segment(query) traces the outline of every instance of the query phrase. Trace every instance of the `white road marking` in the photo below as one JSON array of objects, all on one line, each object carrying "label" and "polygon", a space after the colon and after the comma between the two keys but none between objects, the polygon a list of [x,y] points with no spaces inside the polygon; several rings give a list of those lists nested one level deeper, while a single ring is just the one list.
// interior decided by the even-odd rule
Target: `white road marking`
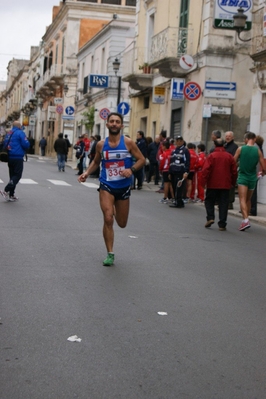
[{"label": "white road marking", "polygon": [[0,178],[0,183],[5,183],[1,180]]},{"label": "white road marking", "polygon": [[66,181],[58,180],[53,180],[47,179],[48,181],[55,185],[66,186],[71,186],[71,185],[65,182]]},{"label": "white road marking", "polygon": [[91,183],[80,183],[83,185],[90,188],[98,188],[99,186],[99,184]]},{"label": "white road marking", "polygon": [[18,182],[21,184],[38,184],[38,183],[31,179],[22,179]]}]

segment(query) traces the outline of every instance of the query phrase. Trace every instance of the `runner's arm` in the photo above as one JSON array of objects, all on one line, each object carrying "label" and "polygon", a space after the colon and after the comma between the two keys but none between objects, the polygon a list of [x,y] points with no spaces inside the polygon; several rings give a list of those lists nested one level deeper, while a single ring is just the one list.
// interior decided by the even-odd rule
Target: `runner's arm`
[{"label": "runner's arm", "polygon": [[100,164],[101,160],[101,153],[103,145],[103,141],[101,141],[97,143],[96,148],[96,152],[95,156],[93,160],[90,164],[85,172],[78,177],[78,181],[81,182],[85,182],[88,176],[97,170]]}]

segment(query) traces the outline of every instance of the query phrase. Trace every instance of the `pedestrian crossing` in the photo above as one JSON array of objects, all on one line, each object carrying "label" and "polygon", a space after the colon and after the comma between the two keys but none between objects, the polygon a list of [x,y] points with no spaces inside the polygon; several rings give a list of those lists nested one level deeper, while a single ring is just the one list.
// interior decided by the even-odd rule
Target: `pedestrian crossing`
[{"label": "pedestrian crossing", "polygon": [[[56,186],[69,186],[71,187],[72,185],[62,180],[47,179],[45,180]],[[19,182],[19,184],[28,185],[37,185],[40,184],[36,181],[32,179],[22,178]],[[98,188],[99,186],[99,184],[91,183],[81,183],[83,186],[91,188]],[[3,183],[4,183],[4,181],[0,179],[0,184]]]}]

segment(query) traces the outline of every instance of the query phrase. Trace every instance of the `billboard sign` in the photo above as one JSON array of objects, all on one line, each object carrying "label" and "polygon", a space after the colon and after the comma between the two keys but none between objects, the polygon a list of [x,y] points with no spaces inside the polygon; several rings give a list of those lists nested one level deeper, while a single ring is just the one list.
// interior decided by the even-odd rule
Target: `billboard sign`
[{"label": "billboard sign", "polygon": [[242,8],[244,11],[244,13],[247,17],[245,28],[244,30],[250,30],[252,26],[252,6],[253,0],[215,0],[215,8],[214,23],[214,27],[220,29],[229,29],[234,30],[234,24],[233,15],[237,13],[239,8]]}]

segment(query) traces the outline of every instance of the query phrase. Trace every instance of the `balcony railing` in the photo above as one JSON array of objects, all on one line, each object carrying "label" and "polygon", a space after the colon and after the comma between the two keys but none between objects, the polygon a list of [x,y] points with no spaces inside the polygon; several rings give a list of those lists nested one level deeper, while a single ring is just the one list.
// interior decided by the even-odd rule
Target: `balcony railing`
[{"label": "balcony railing", "polygon": [[53,78],[61,78],[63,74],[63,65],[61,64],[54,64],[56,65],[52,65],[50,69],[46,71],[44,75],[36,82],[36,91],[40,90],[42,86],[43,86],[47,83]]},{"label": "balcony railing", "polygon": [[133,74],[140,74],[144,72],[138,67],[148,61],[147,60],[146,56],[147,52],[147,48],[138,47],[134,47],[134,48],[125,53],[124,52],[123,61],[123,75]]},{"label": "balcony railing", "polygon": [[192,52],[192,44],[188,42],[188,38],[192,30],[187,28],[168,28],[155,35],[152,39],[150,59],[150,64],[155,63],[161,60],[166,58],[179,57],[185,54]]}]

